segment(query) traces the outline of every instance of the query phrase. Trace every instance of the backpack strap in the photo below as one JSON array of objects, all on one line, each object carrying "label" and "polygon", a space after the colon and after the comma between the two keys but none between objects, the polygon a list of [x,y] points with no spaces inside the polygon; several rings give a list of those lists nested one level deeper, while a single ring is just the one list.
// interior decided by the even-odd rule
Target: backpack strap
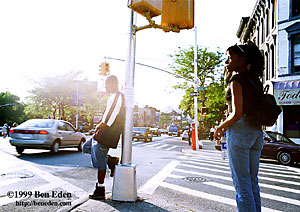
[{"label": "backpack strap", "polygon": [[116,93],[112,106],[111,106],[105,121],[103,122],[106,123],[107,123],[111,116],[114,110],[117,103],[118,98],[120,94],[120,92]]}]

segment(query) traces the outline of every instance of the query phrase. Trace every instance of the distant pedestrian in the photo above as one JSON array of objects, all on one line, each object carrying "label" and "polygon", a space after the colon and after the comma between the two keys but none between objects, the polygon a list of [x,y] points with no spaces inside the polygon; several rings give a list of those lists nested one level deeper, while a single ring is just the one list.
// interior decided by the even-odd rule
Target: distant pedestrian
[{"label": "distant pedestrian", "polygon": [[10,129],[8,124],[6,123],[5,123],[2,129],[3,138],[7,138],[5,137],[9,136],[9,129]]},{"label": "distant pedestrian", "polygon": [[191,128],[189,123],[188,128],[188,145],[191,145]]},{"label": "distant pedestrian", "polygon": [[256,102],[257,98],[254,87],[251,83],[250,80],[258,86],[263,92],[263,86],[259,79],[262,76],[264,68],[264,58],[257,46],[253,43],[242,45],[235,45],[228,48],[227,51],[226,69],[230,72],[237,72],[230,78],[230,90],[225,97],[231,104],[231,112],[225,121],[220,124],[216,129],[214,136],[217,140],[226,132],[228,155],[229,163],[234,186],[236,191],[236,199],[238,211],[243,212],[261,212],[261,204],[260,191],[258,183],[258,174],[260,157],[263,144],[263,136],[262,127],[249,118],[251,115],[255,114],[258,106]]},{"label": "distant pedestrian", "polygon": [[212,142],[213,141],[215,130],[216,132],[215,126],[213,125],[210,130],[210,134],[209,138]]},{"label": "distant pedestrian", "polygon": [[[108,155],[109,147],[104,146],[100,141],[94,139],[94,136],[101,134],[104,134],[106,129],[116,125],[114,125],[117,120],[124,120],[125,116],[124,97],[119,91],[118,86],[118,80],[116,76],[111,75],[106,78],[105,86],[107,93],[111,95],[108,97],[106,108],[102,119],[95,129],[95,135],[93,135],[91,139],[84,143],[83,148],[83,153],[87,153],[91,154],[91,158],[93,167],[98,169],[97,176],[98,180],[93,194],[89,195],[89,198],[98,200],[105,199],[105,188],[104,184],[107,164],[111,171],[111,177],[115,176],[114,175],[115,167],[119,162],[119,157],[113,157]],[[124,123],[121,121],[121,127],[124,128]]]}]

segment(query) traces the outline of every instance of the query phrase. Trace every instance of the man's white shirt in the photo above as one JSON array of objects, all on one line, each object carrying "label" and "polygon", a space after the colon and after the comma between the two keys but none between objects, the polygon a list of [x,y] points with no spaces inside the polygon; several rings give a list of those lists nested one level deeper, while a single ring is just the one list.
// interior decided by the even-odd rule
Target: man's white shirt
[{"label": "man's white shirt", "polygon": [[[110,117],[108,117],[107,117],[110,110],[113,104],[115,97],[117,93],[114,93],[110,95],[107,101],[107,103],[105,111],[103,115],[102,121],[100,122],[107,124],[105,125],[111,126],[114,122],[116,118],[120,111],[122,104],[122,95],[120,94],[117,101],[116,105]],[[106,119],[108,118],[108,120]]]}]

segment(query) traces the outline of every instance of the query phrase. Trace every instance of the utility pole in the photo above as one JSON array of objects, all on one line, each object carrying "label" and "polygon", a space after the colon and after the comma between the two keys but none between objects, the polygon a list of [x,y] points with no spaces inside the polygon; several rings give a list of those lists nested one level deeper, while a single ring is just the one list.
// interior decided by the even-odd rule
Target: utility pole
[{"label": "utility pole", "polygon": [[131,9],[130,27],[129,40],[126,64],[125,92],[125,103],[126,113],[124,135],[124,140],[122,143],[122,156],[121,165],[117,165],[115,170],[115,174],[113,183],[112,200],[133,202],[137,200],[136,172],[136,165],[132,163],[132,134],[133,122],[134,100],[134,82],[135,60],[135,51],[136,43],[135,39],[136,35],[134,29],[134,11]]}]

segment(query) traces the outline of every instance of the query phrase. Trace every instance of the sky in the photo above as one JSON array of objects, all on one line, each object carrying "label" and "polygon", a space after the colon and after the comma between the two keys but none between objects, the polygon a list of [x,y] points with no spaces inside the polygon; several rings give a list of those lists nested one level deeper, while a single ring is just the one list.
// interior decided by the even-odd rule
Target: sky
[{"label": "sky", "polygon": [[[0,81],[0,92],[8,91],[20,97],[22,101],[29,95],[28,91],[34,87],[34,81],[38,81],[42,77],[59,75],[73,71],[82,71],[82,77],[94,81],[99,80],[99,66],[107,57],[126,59],[128,46],[130,18],[130,10],[127,6],[127,0],[25,0],[0,0],[0,70],[1,74]],[[206,47],[213,52],[219,48],[224,52],[229,46],[238,42],[236,34],[241,18],[245,16],[250,16],[257,0],[195,0],[195,25],[197,29],[197,42],[199,46]],[[178,47],[187,48],[194,44],[195,34],[193,29],[183,30],[179,33],[166,33],[159,29],[147,29],[137,32],[136,38],[136,62],[167,70],[172,61],[168,55],[173,54],[177,51]],[[184,93],[172,88],[179,80],[168,74],[157,70],[136,65],[135,69],[134,90],[134,101],[141,107],[147,105],[165,111],[170,108],[177,109]],[[121,86],[125,82],[126,62],[108,59],[105,60],[110,64],[110,73],[118,76]],[[137,13],[136,18],[137,26],[146,25],[145,18]],[[155,17],[154,21],[160,25],[160,17]]]}]

